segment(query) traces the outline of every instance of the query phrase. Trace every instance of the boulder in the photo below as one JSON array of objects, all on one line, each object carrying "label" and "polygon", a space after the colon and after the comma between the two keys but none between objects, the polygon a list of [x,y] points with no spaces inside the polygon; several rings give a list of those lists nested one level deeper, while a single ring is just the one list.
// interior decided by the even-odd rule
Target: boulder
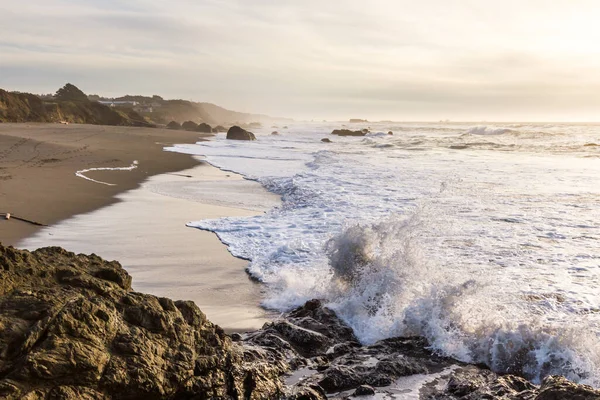
[{"label": "boulder", "polygon": [[182,129],[189,131],[194,131],[196,130],[198,126],[195,122],[191,121],[185,121],[181,126]]},{"label": "boulder", "polygon": [[346,129],[337,129],[332,131],[333,136],[334,135],[341,136],[364,136],[369,132],[367,131],[353,131]]},{"label": "boulder", "polygon": [[168,123],[166,127],[169,129],[180,130],[182,127],[179,123],[175,121],[170,121],[172,122]]},{"label": "boulder", "polygon": [[233,126],[228,130],[226,138],[228,139],[235,140],[256,140],[256,138],[254,134],[238,126]]},{"label": "boulder", "polygon": [[370,396],[375,395],[375,390],[372,386],[366,385],[362,385],[357,388],[353,394],[353,396],[358,396],[356,397],[363,396]]},{"label": "boulder", "polygon": [[278,131],[274,131],[270,134],[273,135],[279,135],[279,132]]},{"label": "boulder", "polygon": [[387,135],[388,134],[389,135],[393,135],[394,133],[392,131],[388,131]]},{"label": "boulder", "polygon": [[322,141],[320,142],[328,143],[332,143],[332,141],[328,138],[324,138],[320,140]]},{"label": "boulder", "polygon": [[227,128],[224,127],[220,125],[218,125],[212,129],[213,133],[218,133],[227,132]]},{"label": "boulder", "polygon": [[198,132],[205,133],[212,133],[213,131],[212,127],[208,124],[204,123],[200,123],[195,130]]},{"label": "boulder", "polygon": [[0,390],[0,399],[164,399],[187,398],[256,399],[280,397],[283,392],[278,377],[287,366],[268,359],[266,353],[247,354],[245,349],[231,340],[220,327],[213,325],[193,302],[172,300],[135,292],[131,288],[131,278],[118,262],[106,262],[97,256],[76,255],[59,248],[45,248],[30,252],[0,245]]}]

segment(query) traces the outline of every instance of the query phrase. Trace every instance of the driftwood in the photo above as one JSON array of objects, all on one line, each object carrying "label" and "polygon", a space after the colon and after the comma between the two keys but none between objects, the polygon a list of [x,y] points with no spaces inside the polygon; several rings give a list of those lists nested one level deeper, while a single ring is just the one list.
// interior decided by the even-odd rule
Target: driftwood
[{"label": "driftwood", "polygon": [[0,215],[5,217],[6,220],[13,219],[18,220],[31,224],[38,226],[46,226],[48,225],[35,221],[34,221],[20,217],[14,215],[10,213],[0,213]]}]

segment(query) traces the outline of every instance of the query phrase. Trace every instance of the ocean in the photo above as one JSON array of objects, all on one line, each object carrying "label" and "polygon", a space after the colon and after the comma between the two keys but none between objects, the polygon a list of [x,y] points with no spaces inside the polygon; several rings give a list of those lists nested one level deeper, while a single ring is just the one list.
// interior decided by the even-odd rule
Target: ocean
[{"label": "ocean", "polygon": [[[454,123],[379,123],[347,124],[350,129],[371,129],[365,137],[338,137],[330,134],[342,123],[307,123],[255,130],[258,140],[253,142],[225,140],[224,135],[193,145],[178,145],[167,150],[202,156],[212,165],[256,181],[283,199],[281,204],[258,216],[215,219],[191,222],[190,226],[216,233],[233,255],[249,260],[248,274],[264,283],[263,307],[283,312],[314,298],[322,299],[346,321],[365,345],[393,336],[424,336],[434,352],[470,363],[484,363],[497,372],[518,373],[537,383],[546,375],[559,374],[578,382],[600,387],[600,124],[488,124],[484,126]],[[320,142],[327,136],[333,143]]]}]

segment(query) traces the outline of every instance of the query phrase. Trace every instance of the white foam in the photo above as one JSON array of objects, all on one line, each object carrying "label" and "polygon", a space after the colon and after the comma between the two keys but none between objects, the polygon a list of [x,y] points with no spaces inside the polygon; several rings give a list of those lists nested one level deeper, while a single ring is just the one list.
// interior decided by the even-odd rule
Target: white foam
[{"label": "white foam", "polygon": [[[471,126],[456,124],[407,124],[398,127],[372,123],[371,129],[384,132],[392,130],[398,134],[361,137],[336,137],[334,143],[324,144],[320,142],[336,125],[307,124],[292,127],[285,136],[260,135],[255,143],[222,140],[171,149],[204,156],[213,165],[246,175],[282,197],[282,204],[257,217],[198,221],[191,225],[216,232],[233,254],[251,260],[249,272],[267,285],[264,306],[283,311],[312,298],[327,299],[366,344],[394,335],[417,334],[426,337],[436,351],[468,362],[482,362],[501,372],[519,372],[535,381],[550,373],[560,373],[578,381],[600,385],[600,313],[600,256],[597,251],[600,240],[600,210],[596,204],[600,194],[600,161],[596,147],[582,145],[600,139],[600,126],[559,126],[523,125],[507,128],[493,125],[473,131]],[[469,135],[492,132],[484,143],[472,142]]]},{"label": "white foam", "polygon": [[80,170],[75,173],[76,176],[87,180],[92,182],[109,186],[115,186],[115,184],[105,182],[101,181],[95,180],[86,176],[85,173],[95,171],[130,171],[136,169],[138,166],[138,160],[134,160],[130,166],[126,167],[104,167],[92,168]]}]

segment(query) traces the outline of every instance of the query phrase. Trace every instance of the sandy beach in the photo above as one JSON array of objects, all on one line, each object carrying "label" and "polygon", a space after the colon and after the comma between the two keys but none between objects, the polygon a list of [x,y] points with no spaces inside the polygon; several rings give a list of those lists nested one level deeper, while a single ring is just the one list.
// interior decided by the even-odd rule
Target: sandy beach
[{"label": "sandy beach", "polygon": [[[0,128],[2,154],[0,174],[5,177],[1,184],[0,211],[41,222],[49,226],[41,227],[15,220],[0,220],[0,241],[22,248],[32,249],[48,246],[60,246],[77,253],[95,253],[105,258],[118,260],[132,276],[134,289],[159,296],[195,301],[211,320],[230,331],[243,331],[260,327],[268,317],[259,305],[261,286],[251,281],[243,270],[248,262],[233,257],[213,233],[186,227],[188,221],[229,216],[253,216],[278,203],[278,197],[268,193],[257,183],[244,180],[240,176],[224,172],[184,154],[163,151],[163,147],[175,143],[190,143],[198,140],[199,134],[178,131],[79,125],[19,124],[3,124]],[[74,171],[100,167],[126,167],[138,160],[138,168],[125,171],[95,171],[84,173],[88,178],[116,185],[111,186],[77,177]],[[244,209],[235,200],[241,195],[248,197]]]},{"label": "sandy beach", "polygon": [[[47,225],[51,225],[70,216],[90,211],[114,202],[117,194],[135,188],[146,178],[157,174],[178,171],[197,165],[198,161],[190,157],[163,151],[164,146],[176,143],[194,143],[204,134],[160,129],[85,125],[38,124],[0,124],[0,213],[7,213]],[[0,222],[0,242],[6,245],[13,244],[37,231],[38,226],[12,219]],[[91,183],[75,175],[76,171],[89,168],[108,167],[129,167],[136,160],[139,167],[126,173],[111,171],[90,173],[96,179],[114,184],[114,186]]]}]

